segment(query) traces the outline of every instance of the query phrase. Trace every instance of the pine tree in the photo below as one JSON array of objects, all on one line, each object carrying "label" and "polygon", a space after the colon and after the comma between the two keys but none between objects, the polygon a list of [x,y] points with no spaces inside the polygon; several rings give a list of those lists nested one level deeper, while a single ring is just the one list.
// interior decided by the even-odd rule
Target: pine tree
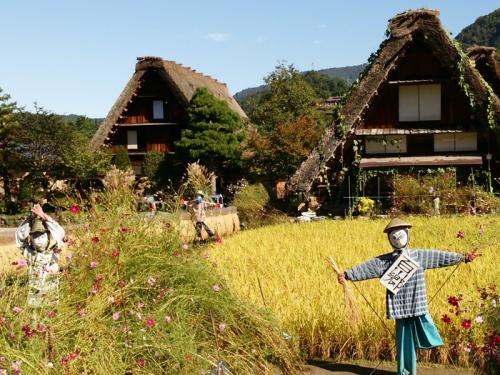
[{"label": "pine tree", "polygon": [[217,174],[227,167],[240,166],[242,149],[241,144],[244,138],[243,127],[243,122],[239,115],[230,109],[226,101],[218,100],[207,88],[199,88],[194,93],[188,109],[189,121],[187,128],[183,130],[181,138],[176,144],[178,150],[188,156],[190,160],[200,160],[201,164],[207,165],[209,169]]}]

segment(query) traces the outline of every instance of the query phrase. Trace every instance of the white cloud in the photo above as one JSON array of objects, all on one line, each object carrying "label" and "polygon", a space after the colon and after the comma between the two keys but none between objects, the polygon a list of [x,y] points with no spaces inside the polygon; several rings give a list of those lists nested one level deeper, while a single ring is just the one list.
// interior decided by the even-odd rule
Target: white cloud
[{"label": "white cloud", "polygon": [[215,42],[221,42],[226,41],[230,38],[230,34],[226,33],[216,32],[212,33],[210,33],[205,35],[205,38]]}]

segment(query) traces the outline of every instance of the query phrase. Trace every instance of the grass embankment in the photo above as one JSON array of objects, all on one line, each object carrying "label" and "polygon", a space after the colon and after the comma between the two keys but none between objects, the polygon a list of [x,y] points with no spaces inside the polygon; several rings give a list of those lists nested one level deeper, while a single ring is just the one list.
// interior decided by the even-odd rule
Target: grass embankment
[{"label": "grass embankment", "polygon": [[[0,277],[0,368],[21,369],[23,374],[131,374],[197,374],[214,369],[221,362],[233,374],[272,374],[277,367],[284,373],[293,374],[297,372],[298,358],[269,315],[249,304],[243,303],[232,294],[217,271],[208,266],[202,257],[181,244],[173,234],[173,230],[159,221],[145,222],[134,215],[132,196],[99,195],[91,212],[88,227],[72,235],[71,258],[61,275],[60,300],[58,305],[33,311],[26,305],[27,279],[14,274]],[[38,316],[34,322],[33,313]]]},{"label": "grass embankment", "polygon": [[[361,323],[356,327],[352,326],[349,314],[345,307],[342,289],[324,258],[329,255],[333,256],[340,266],[346,269],[390,250],[388,242],[383,230],[388,220],[355,220],[351,221],[330,221],[301,224],[285,224],[249,230],[227,239],[223,245],[211,248],[211,257],[228,281],[230,287],[239,293],[240,297],[255,304],[268,306],[281,321],[282,326],[300,340],[300,347],[310,357],[342,359],[395,359],[393,339],[360,296],[356,293],[361,312]],[[498,311],[492,306],[495,293],[492,289],[485,290],[482,299],[476,289],[496,284],[499,276],[500,217],[495,216],[443,218],[407,218],[413,225],[410,238],[412,248],[449,250],[463,253],[477,248],[485,255],[470,264],[461,264],[430,306],[431,313],[448,345],[431,353],[426,351],[422,359],[440,363],[481,364],[491,355],[487,347],[494,324],[498,330]],[[356,285],[385,321],[385,290],[377,279],[357,283]],[[430,299],[454,269],[451,267],[426,271],[428,295]],[[460,308],[448,303],[448,296],[457,296]],[[392,321],[386,321],[392,331],[394,326]],[[443,321],[444,314],[450,318],[450,322]],[[464,320],[471,320],[471,327],[466,323],[462,326]],[[258,285],[259,279],[262,287],[262,294]],[[460,230],[465,236],[457,235]]]}]

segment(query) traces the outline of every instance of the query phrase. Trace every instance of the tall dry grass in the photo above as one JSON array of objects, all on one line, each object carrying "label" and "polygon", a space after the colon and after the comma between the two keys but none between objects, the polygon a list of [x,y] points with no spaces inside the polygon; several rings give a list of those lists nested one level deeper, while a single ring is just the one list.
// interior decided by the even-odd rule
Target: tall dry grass
[{"label": "tall dry grass", "polygon": [[[325,258],[330,255],[345,269],[391,250],[383,230],[387,220],[357,220],[352,221],[330,221],[301,224],[284,224],[245,231],[226,240],[222,247],[212,247],[211,258],[227,279],[230,287],[238,292],[240,297],[255,304],[268,306],[280,320],[284,328],[292,333],[300,342],[301,349],[310,357],[342,359],[394,359],[393,338],[358,294],[357,299],[361,309],[361,323],[354,328],[343,298],[343,292]],[[451,314],[447,296],[463,294],[463,307],[469,310],[454,319],[474,318],[480,313],[482,301],[477,292],[477,288],[497,283],[499,275],[500,216],[465,217],[435,218],[412,217],[407,219],[414,225],[411,231],[411,247],[416,248],[449,250],[463,253],[475,249],[479,250],[485,255],[470,264],[462,264],[431,303],[430,310],[447,343],[456,342],[456,331],[440,320],[444,314]],[[425,360],[443,363],[478,364],[487,360],[488,352],[477,351],[471,354],[467,348],[446,346],[438,350],[421,354]],[[355,284],[393,332],[394,322],[385,320],[385,290],[377,279]],[[429,300],[453,271],[453,267],[426,271]],[[478,341],[487,341],[487,322],[480,324],[473,321],[473,328],[466,334]],[[464,238],[457,237],[458,231],[463,231]]]},{"label": "tall dry grass", "polygon": [[197,374],[214,369],[222,361],[229,374],[274,374],[276,367],[286,374],[296,374],[300,364],[296,353],[276,327],[276,322],[264,311],[235,297],[217,271],[208,266],[202,257],[180,242],[171,227],[161,221],[144,221],[135,212],[135,199],[130,187],[119,183],[106,193],[94,195],[87,225],[72,235],[71,258],[60,274],[60,299],[57,305],[33,309],[26,305],[27,285],[25,269],[23,275],[11,274],[0,276],[0,368],[15,372],[18,367],[23,374]]}]

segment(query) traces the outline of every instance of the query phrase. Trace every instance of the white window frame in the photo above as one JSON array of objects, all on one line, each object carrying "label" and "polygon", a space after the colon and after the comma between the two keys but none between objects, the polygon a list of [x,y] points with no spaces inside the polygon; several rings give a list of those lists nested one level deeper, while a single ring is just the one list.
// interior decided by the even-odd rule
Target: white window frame
[{"label": "white window frame", "polygon": [[369,155],[382,154],[394,154],[407,153],[407,135],[388,135],[386,136],[370,136],[365,138],[365,153]]},{"label": "white window frame", "polygon": [[400,122],[436,121],[442,120],[441,106],[442,88],[441,84],[429,84],[425,85],[400,85],[398,94],[399,102],[399,109],[398,118]]},{"label": "white window frame", "polygon": [[158,119],[164,119],[164,101],[162,100],[153,100],[152,104],[153,106],[153,119],[157,120]]},{"label": "white window frame", "polygon": [[137,150],[138,148],[138,134],[137,130],[127,130],[127,149],[132,150]]}]

